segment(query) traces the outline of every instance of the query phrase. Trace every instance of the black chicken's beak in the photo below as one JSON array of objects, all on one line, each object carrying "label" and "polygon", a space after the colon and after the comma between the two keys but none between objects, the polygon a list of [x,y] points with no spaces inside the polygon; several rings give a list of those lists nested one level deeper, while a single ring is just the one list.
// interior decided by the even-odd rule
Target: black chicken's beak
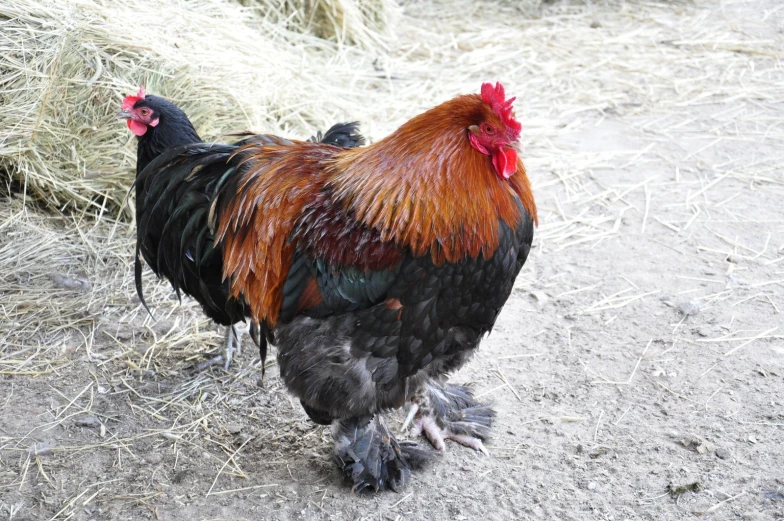
[{"label": "black chicken's beak", "polygon": [[130,111],[126,110],[122,110],[117,113],[117,117],[123,119],[130,119],[132,116]]}]

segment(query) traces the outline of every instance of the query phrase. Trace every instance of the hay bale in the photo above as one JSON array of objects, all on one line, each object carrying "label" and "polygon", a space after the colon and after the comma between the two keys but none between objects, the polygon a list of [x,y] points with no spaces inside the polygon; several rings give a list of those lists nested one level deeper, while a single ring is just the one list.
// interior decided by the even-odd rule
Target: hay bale
[{"label": "hay bale", "polygon": [[526,17],[532,18],[540,16],[542,7],[546,0],[518,0],[509,3],[514,5],[521,14]]},{"label": "hay bale", "polygon": [[354,44],[370,50],[381,48],[387,50],[393,35],[393,29],[400,15],[400,6],[393,0],[239,0],[244,5],[256,9],[271,21],[282,24],[292,31],[306,32],[321,38],[334,41],[340,44]]},{"label": "hay bale", "polygon": [[352,114],[357,91],[366,92],[370,85],[356,80],[361,73],[339,63],[329,63],[329,49],[312,36],[292,34],[254,15],[234,1],[124,0],[4,0],[0,10],[0,170],[24,186],[28,193],[52,208],[118,214],[134,176],[135,146],[132,136],[115,116],[123,94],[135,92],[139,84],[146,84],[148,92],[165,96],[181,106],[189,115],[202,136],[208,140],[227,132],[249,129],[305,137],[314,129]]}]

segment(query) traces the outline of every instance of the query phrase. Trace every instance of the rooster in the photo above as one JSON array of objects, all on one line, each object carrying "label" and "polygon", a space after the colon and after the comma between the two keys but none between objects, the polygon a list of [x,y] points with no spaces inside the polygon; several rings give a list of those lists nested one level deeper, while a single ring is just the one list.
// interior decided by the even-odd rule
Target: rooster
[{"label": "rooster", "polygon": [[[157,275],[168,279],[180,297],[180,292],[190,295],[200,303],[206,315],[215,322],[227,327],[225,346],[225,370],[229,368],[236,345],[239,350],[241,343],[234,324],[247,318],[247,308],[242,298],[229,298],[228,285],[223,281],[222,256],[220,250],[215,248],[213,235],[206,225],[207,212],[212,201],[214,183],[185,182],[180,178],[164,178],[142,174],[148,164],[166,150],[185,145],[192,145],[191,150],[209,150],[216,153],[231,154],[237,146],[204,144],[186,114],[177,106],[163,98],[145,93],[143,86],[136,95],[126,96],[123,100],[119,117],[124,118],[130,131],[138,137],[136,190],[137,244],[135,262],[135,276],[137,293],[143,304],[147,307],[142,291],[140,254]],[[312,140],[343,147],[354,147],[364,144],[364,138],[359,134],[356,123],[342,123],[332,126],[323,137],[320,131]]]},{"label": "rooster", "polygon": [[[530,251],[537,214],[530,184],[517,151],[521,129],[502,85],[482,84],[481,93],[456,97],[410,120],[386,138],[367,147],[344,149],[325,143],[301,142],[268,135],[249,137],[235,147],[188,145],[166,151],[151,162],[141,177],[161,179],[166,195],[190,186],[208,187],[213,201],[202,221],[205,235],[214,232],[231,298],[243,303],[264,332],[263,357],[268,340],[276,345],[281,378],[314,422],[332,425],[335,459],[356,490],[399,490],[417,467],[436,454],[412,441],[397,441],[380,414],[411,403],[412,433],[424,435],[436,449],[444,450],[448,439],[483,452],[493,418],[492,408],[477,402],[466,387],[448,384],[446,375],[462,366],[494,324]],[[178,256],[163,254],[163,262],[187,259],[182,246]]]}]

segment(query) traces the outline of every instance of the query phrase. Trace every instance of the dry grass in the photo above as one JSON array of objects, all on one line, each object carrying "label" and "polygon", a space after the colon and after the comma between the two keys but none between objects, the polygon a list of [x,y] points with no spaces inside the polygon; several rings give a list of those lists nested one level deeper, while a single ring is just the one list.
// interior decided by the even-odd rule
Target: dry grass
[{"label": "dry grass", "polygon": [[264,19],[293,31],[312,34],[320,38],[333,41],[341,45],[358,45],[369,50],[381,49],[388,50],[395,31],[400,12],[399,4],[392,0],[238,0],[244,5],[255,9]]},{"label": "dry grass", "polygon": [[85,210],[118,215],[133,173],[132,139],[115,118],[122,95],[135,91],[140,83],[149,91],[169,98],[184,107],[204,137],[213,139],[223,133],[250,128],[304,136],[328,122],[349,117],[360,93],[371,93],[380,75],[370,66],[370,56],[347,61],[356,51],[349,47],[337,54],[332,44],[310,35],[297,33],[259,17],[250,10],[230,1],[142,2],[126,0],[39,1],[11,0],[0,7],[0,68],[3,84],[0,100],[0,167],[23,184],[28,193],[59,211]]}]

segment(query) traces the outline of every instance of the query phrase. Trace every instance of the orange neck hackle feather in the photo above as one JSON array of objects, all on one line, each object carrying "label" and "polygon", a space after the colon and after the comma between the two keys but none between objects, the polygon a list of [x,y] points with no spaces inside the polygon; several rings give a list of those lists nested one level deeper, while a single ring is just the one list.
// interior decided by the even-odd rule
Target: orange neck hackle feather
[{"label": "orange neck hackle feather", "polygon": [[276,323],[282,302],[282,289],[291,266],[294,246],[289,239],[304,206],[319,193],[326,177],[323,163],[335,154],[336,147],[316,143],[288,142],[287,146],[271,146],[267,143],[252,142],[236,152],[243,166],[236,188],[220,211],[217,226],[216,241],[222,243],[225,276],[230,279],[230,295],[235,298],[243,297],[250,307],[254,319],[272,326]]},{"label": "orange neck hackle feather", "polygon": [[387,138],[366,148],[346,150],[337,156],[328,182],[335,194],[361,222],[380,231],[383,241],[391,241],[409,248],[416,257],[430,252],[435,263],[456,262],[467,256],[474,258],[481,253],[488,259],[497,248],[499,239],[498,218],[503,219],[511,228],[516,228],[522,218],[513,196],[518,197],[533,220],[538,220],[532,193],[522,162],[518,160],[517,172],[506,180],[500,178],[494,170],[490,156],[480,153],[471,146],[467,132],[469,126],[487,120],[499,125],[503,124],[478,95],[465,95],[444,103],[412,119]]}]

